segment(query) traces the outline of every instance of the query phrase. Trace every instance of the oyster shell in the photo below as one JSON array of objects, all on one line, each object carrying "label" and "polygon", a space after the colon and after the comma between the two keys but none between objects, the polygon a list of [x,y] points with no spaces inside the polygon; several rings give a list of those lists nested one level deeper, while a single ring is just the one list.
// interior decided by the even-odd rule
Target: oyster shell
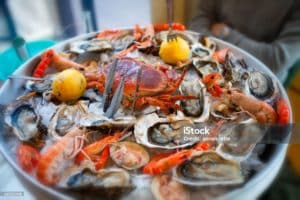
[{"label": "oyster shell", "polygon": [[204,152],[196,152],[194,156],[189,160],[180,165],[173,170],[173,176],[177,181],[187,185],[198,186],[221,185],[228,185],[239,184],[243,182],[244,178],[242,174],[241,169],[240,163],[234,160],[227,159],[220,155],[214,151],[208,151]]},{"label": "oyster shell", "polygon": [[193,56],[196,56],[202,59],[208,59],[212,56],[213,52],[212,50],[206,47],[199,43],[196,43],[191,46],[191,49]]},{"label": "oyster shell", "polygon": [[92,171],[89,169],[84,169],[68,177],[64,180],[60,182],[59,188],[64,190],[71,191],[79,192],[79,196],[82,191],[85,199],[90,193],[92,198],[96,195],[99,197],[100,196],[105,199],[116,199],[129,192],[134,189],[134,186],[132,185],[130,176],[128,172],[122,169],[118,168],[110,168],[106,169],[102,169],[98,171]]},{"label": "oyster shell", "polygon": [[194,58],[192,60],[193,66],[202,77],[206,76],[207,75],[212,73],[221,72],[221,70],[218,63],[216,61],[208,59],[204,59]]},{"label": "oyster shell", "polygon": [[13,131],[18,138],[23,141],[27,141],[39,135],[40,131],[39,130],[40,117],[37,114],[34,108],[29,104],[22,104],[14,109],[10,114],[7,119],[8,124],[12,127]]},{"label": "oyster shell", "polygon": [[32,81],[30,80],[26,82],[25,87],[27,90],[39,93],[43,93],[51,90],[52,80],[52,78],[48,77],[50,78],[42,81]]},{"label": "oyster shell", "polygon": [[71,128],[78,124],[80,124],[80,121],[81,117],[85,115],[87,111],[87,106],[88,102],[86,101],[78,101],[77,103],[73,105],[61,104],[58,108],[55,114],[50,121],[48,130],[50,135],[55,138],[60,138],[60,137],[65,135]]},{"label": "oyster shell", "polygon": [[108,41],[107,40],[93,39],[94,40],[78,41],[72,42],[70,45],[70,52],[77,53],[77,54],[81,54],[85,52],[95,52],[95,51],[99,52],[108,50],[112,50],[112,44]]},{"label": "oyster shell", "polygon": [[251,122],[248,120],[237,124],[233,124],[227,125],[220,131],[219,138],[228,138],[225,140],[217,140],[220,141],[216,151],[224,157],[235,160],[242,161],[246,160],[252,152],[257,143],[262,139],[266,132],[266,127],[256,123]]},{"label": "oyster shell", "polygon": [[[183,112],[184,116],[192,118],[194,122],[202,122],[206,121],[209,117],[209,108],[210,110],[209,101],[209,97],[206,92],[206,88],[198,76],[195,72],[196,71],[192,69],[187,72],[187,73],[182,82],[179,89],[180,93],[185,96],[194,96],[198,98],[199,99],[191,100],[186,100],[181,102],[181,105],[183,109]],[[177,114],[182,116],[181,112],[177,112],[179,113]]]},{"label": "oyster shell", "polygon": [[134,134],[137,142],[151,148],[175,149],[189,146],[195,143],[197,141],[192,139],[186,141],[184,134],[184,127],[190,126],[194,126],[193,122],[187,118],[185,118],[174,116],[167,118],[160,118],[157,114],[153,113],[148,115],[143,116],[138,119],[134,127]]}]

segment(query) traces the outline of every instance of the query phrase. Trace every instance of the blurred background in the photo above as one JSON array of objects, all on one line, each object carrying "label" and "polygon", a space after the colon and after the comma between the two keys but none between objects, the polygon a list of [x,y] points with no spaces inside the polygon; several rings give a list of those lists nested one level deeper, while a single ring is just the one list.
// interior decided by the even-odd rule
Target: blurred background
[{"label": "blurred background", "polygon": [[[132,27],[136,24],[145,25],[152,23],[161,23],[167,21],[166,6],[165,0],[131,0],[129,1],[119,0],[34,0],[0,0],[0,78],[2,83],[8,76],[25,61],[18,57],[12,47],[19,44],[21,40],[15,40],[16,37],[20,37],[25,40],[29,51],[28,58],[57,42],[77,35],[106,28]],[[299,178],[300,172],[300,149],[299,145],[290,145],[286,162],[282,169],[280,174],[274,183],[262,197],[262,199],[300,199],[300,194],[299,188],[300,184]],[[284,83],[293,107],[295,124],[300,122],[300,112],[296,112],[300,109],[300,79],[299,64],[296,64],[289,73],[288,80]],[[26,191],[15,177],[11,169],[1,157],[0,160],[0,192],[5,191],[25,191],[24,195],[21,199],[31,199],[34,197],[30,193]],[[188,26],[197,11],[197,0],[174,0],[174,21],[183,23]]]}]

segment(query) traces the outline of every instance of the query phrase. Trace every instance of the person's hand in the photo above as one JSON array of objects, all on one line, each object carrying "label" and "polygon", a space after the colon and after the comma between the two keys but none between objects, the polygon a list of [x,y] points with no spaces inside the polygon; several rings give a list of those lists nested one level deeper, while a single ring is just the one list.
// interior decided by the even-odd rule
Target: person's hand
[{"label": "person's hand", "polygon": [[216,23],[212,25],[211,28],[211,33],[215,36],[219,38],[224,38],[228,36],[230,32],[230,27],[228,26],[224,23]]}]

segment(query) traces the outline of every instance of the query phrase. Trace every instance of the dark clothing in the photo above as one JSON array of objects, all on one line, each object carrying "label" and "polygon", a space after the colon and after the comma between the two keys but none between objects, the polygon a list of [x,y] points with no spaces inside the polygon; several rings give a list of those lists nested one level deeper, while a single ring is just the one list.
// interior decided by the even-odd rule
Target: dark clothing
[{"label": "dark clothing", "polygon": [[232,29],[227,37],[223,39],[240,47],[252,54],[266,64],[281,80],[285,79],[289,68],[293,65],[300,56],[300,0],[199,0],[199,5],[198,14],[193,20],[190,28],[198,32],[206,34],[210,34],[210,28],[213,23],[224,23],[231,27]]}]

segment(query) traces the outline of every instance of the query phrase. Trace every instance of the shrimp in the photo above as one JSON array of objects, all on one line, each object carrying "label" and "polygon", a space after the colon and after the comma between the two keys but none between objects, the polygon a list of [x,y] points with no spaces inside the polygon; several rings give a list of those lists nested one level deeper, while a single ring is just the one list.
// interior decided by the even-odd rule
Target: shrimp
[{"label": "shrimp", "polygon": [[39,181],[47,185],[54,185],[59,181],[61,172],[64,168],[64,161],[69,160],[75,156],[82,147],[83,143],[84,130],[77,127],[73,127],[68,133],[55,143],[51,146],[42,154],[38,164],[36,174]]},{"label": "shrimp", "polygon": [[233,90],[227,93],[228,96],[230,101],[234,104],[238,105],[239,106],[244,110],[248,112],[254,116],[258,122],[263,123],[272,124],[270,123],[275,123],[277,120],[277,115],[275,111],[272,106],[265,102],[246,95],[240,92]]}]

